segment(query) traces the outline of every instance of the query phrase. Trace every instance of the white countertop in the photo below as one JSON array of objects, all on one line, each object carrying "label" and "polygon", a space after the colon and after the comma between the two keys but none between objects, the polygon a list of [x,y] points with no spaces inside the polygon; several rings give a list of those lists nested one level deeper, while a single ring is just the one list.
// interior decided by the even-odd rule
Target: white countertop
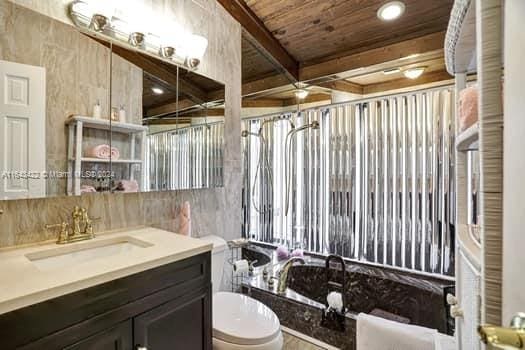
[{"label": "white countertop", "polygon": [[[62,245],[52,243],[2,251],[0,251],[0,314],[14,310],[120,278],[203,253],[212,250],[212,244],[203,240],[188,237],[162,230],[146,227],[98,234],[95,239]],[[26,255],[58,248],[75,247],[85,244],[92,245],[94,242],[128,236],[150,244],[145,247],[102,258],[96,258],[92,260],[50,270],[42,270],[29,260]]]}]

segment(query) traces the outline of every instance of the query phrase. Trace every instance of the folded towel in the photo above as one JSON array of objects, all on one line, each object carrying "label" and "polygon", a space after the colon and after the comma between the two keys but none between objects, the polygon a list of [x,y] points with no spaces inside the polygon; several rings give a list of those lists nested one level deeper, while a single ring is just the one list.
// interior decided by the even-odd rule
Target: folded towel
[{"label": "folded towel", "polygon": [[476,86],[472,86],[464,89],[460,92],[459,103],[459,127],[462,132],[474,124],[478,121],[478,90]]},{"label": "folded towel", "polygon": [[111,155],[111,159],[115,160],[119,159],[120,155],[118,148],[114,147],[110,147],[109,145],[105,144],[100,144],[86,149],[85,154],[86,157],[104,159],[109,159]]},{"label": "folded towel", "polygon": [[139,186],[137,181],[135,180],[120,180],[117,185],[116,190],[126,192],[138,192],[139,190]]},{"label": "folded towel", "polygon": [[85,154],[86,157],[96,158],[103,159],[109,159],[111,152],[110,146],[105,144],[100,144],[86,149]]},{"label": "folded towel", "polygon": [[356,338],[357,350],[434,350],[435,338],[438,333],[437,330],[412,325],[408,325],[361,313],[357,317],[357,333]]},{"label": "folded towel", "polygon": [[80,189],[80,193],[92,193],[97,192],[95,188],[93,186],[87,185],[81,185]]},{"label": "folded towel", "polygon": [[435,337],[435,350],[457,350],[455,338],[451,336],[438,333]]},{"label": "folded towel", "polygon": [[181,207],[179,214],[179,231],[178,233],[182,235],[191,236],[191,210],[190,203],[186,201]]}]

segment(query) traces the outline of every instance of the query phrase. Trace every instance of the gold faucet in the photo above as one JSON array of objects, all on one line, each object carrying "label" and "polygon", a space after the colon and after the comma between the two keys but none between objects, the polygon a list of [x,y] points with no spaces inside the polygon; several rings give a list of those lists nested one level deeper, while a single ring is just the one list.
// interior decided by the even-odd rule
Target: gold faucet
[{"label": "gold faucet", "polygon": [[284,264],[279,273],[279,277],[277,290],[278,294],[285,294],[287,288],[287,284],[288,274],[289,270],[295,262],[299,262],[304,265],[306,261],[302,258],[298,257],[292,257]]},{"label": "gold faucet", "polygon": [[93,221],[99,220],[101,218],[90,218],[86,209],[75,206],[71,215],[72,221],[71,223],[71,230],[67,230],[70,226],[66,221],[59,224],[45,225],[45,229],[60,228],[57,240],[57,244],[65,244],[94,238],[95,236],[93,228]]}]

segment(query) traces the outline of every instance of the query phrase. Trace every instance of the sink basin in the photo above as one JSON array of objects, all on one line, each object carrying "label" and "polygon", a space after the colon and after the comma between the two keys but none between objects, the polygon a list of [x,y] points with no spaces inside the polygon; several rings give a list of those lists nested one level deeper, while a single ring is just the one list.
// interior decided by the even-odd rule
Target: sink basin
[{"label": "sink basin", "polygon": [[102,259],[119,255],[123,255],[134,250],[143,249],[152,246],[152,244],[135,238],[130,236],[123,236],[109,239],[89,241],[78,243],[74,243],[56,248],[30,253],[25,255],[38,269],[45,271],[74,266],[95,260]]}]

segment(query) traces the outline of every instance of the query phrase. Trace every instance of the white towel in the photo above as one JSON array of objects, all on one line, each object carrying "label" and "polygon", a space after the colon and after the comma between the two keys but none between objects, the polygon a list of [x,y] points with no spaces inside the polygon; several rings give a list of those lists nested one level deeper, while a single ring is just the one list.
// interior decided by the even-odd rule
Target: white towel
[{"label": "white towel", "polygon": [[404,324],[369,315],[360,312],[357,319],[357,337],[356,335],[357,350],[434,350],[435,338],[438,333],[437,330],[411,325]]},{"label": "white towel", "polygon": [[455,338],[451,336],[438,333],[435,338],[435,350],[457,350]]}]

